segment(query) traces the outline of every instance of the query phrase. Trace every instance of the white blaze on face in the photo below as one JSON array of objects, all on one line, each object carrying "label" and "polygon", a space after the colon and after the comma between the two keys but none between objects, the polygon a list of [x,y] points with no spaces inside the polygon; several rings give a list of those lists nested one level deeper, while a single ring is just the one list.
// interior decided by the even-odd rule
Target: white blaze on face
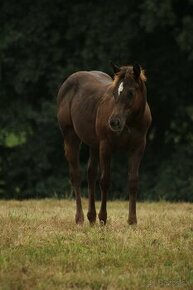
[{"label": "white blaze on face", "polygon": [[123,82],[121,82],[118,88],[118,95],[120,95],[120,94],[123,90]]}]

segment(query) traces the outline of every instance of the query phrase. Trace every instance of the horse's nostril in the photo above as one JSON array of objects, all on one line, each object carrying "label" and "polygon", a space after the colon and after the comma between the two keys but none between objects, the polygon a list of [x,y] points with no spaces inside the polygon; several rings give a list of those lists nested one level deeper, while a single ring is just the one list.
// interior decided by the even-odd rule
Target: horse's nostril
[{"label": "horse's nostril", "polygon": [[110,120],[110,126],[113,127],[115,126],[115,120]]},{"label": "horse's nostril", "polygon": [[120,121],[119,120],[115,120],[115,124],[116,126],[120,124]]},{"label": "horse's nostril", "polygon": [[119,129],[121,127],[121,123],[119,119],[111,119],[110,122],[110,126],[115,129]]}]

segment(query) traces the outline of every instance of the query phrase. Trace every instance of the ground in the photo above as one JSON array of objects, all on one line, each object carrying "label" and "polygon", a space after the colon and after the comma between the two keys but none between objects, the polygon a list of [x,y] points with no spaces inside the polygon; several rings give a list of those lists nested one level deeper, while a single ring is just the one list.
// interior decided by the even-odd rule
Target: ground
[{"label": "ground", "polygon": [[[128,203],[121,201],[108,202],[108,222],[106,226],[101,226],[97,224],[91,228],[87,221],[83,226],[76,226],[74,222],[75,204],[73,200],[50,200],[10,201],[0,201],[0,289],[4,290],[59,289],[109,289],[193,289],[193,204],[187,203],[169,203],[165,202],[151,203],[138,203],[138,226],[131,226],[127,225]],[[87,200],[83,200],[85,212]],[[97,210],[100,204],[97,203]]]}]

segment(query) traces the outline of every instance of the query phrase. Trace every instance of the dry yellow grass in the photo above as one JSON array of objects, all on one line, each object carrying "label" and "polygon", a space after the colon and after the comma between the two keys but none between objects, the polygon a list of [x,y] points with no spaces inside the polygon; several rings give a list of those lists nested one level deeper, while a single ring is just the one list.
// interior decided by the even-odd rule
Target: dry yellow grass
[{"label": "dry yellow grass", "polygon": [[[128,203],[119,201],[108,203],[108,225],[103,227],[97,225],[91,228],[87,221],[82,227],[74,225],[75,202],[67,200],[55,200],[10,201],[0,201],[0,289],[6,290],[19,289],[23,290],[32,289],[110,289],[193,289],[193,204],[183,203],[169,203],[165,202],[153,203],[138,203],[138,226],[132,227],[127,225]],[[84,209],[88,201],[84,199]]]}]

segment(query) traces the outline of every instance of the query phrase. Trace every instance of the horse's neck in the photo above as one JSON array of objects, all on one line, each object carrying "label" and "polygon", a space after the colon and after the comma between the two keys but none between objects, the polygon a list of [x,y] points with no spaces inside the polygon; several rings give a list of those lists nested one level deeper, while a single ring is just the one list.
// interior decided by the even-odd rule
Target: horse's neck
[{"label": "horse's neck", "polygon": [[138,114],[143,114],[145,109],[146,101],[146,97],[142,94],[137,96],[135,101],[134,102],[133,107],[133,111],[137,113]]},{"label": "horse's neck", "polygon": [[132,124],[137,127],[141,125],[143,122],[144,116],[146,105],[146,98],[143,96],[139,96],[135,101],[131,109],[131,111],[127,120],[128,125],[131,124]]}]

